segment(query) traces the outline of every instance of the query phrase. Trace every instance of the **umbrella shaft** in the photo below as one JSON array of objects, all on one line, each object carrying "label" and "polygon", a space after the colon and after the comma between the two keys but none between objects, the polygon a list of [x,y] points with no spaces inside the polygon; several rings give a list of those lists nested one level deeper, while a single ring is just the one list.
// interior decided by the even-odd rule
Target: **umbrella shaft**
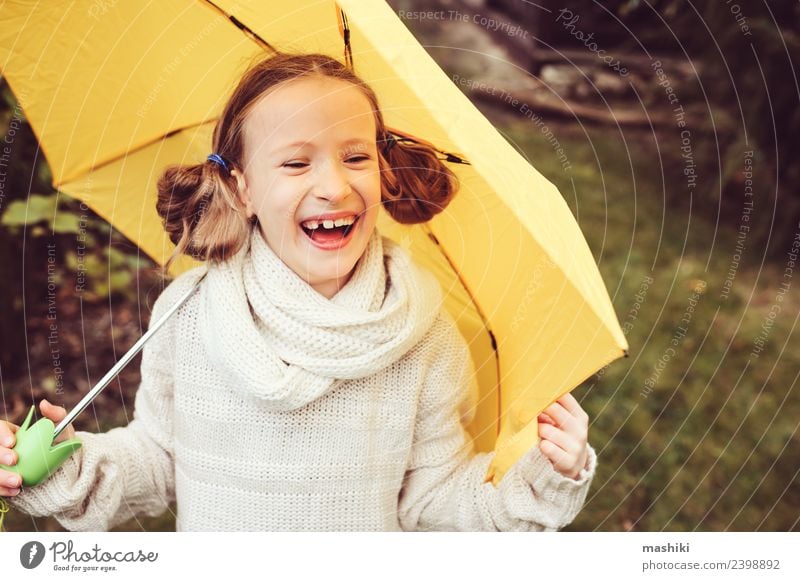
[{"label": "umbrella shaft", "polygon": [[138,353],[163,324],[167,321],[194,292],[205,275],[203,275],[192,288],[187,291],[160,319],[150,326],[148,330],[131,348],[81,400],[58,425],[55,429],[53,439],[57,438],[66,427],[70,425],[79,414],[86,408]]}]

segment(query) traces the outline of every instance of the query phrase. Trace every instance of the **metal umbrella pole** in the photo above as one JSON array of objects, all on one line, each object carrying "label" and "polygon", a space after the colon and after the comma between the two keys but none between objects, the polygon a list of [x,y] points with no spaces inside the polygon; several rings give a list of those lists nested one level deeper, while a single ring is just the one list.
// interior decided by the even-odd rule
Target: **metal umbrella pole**
[{"label": "metal umbrella pole", "polygon": [[148,329],[131,348],[82,399],[54,429],[53,441],[66,429],[85,408],[89,406],[92,402],[137,354],[167,320],[184,304],[197,288],[205,276],[205,273],[160,319],[153,324]]}]

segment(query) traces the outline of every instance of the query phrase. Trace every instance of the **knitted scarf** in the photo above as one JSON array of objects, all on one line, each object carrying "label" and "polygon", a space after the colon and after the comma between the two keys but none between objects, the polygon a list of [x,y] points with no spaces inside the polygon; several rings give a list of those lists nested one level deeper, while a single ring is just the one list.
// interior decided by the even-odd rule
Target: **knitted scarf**
[{"label": "knitted scarf", "polygon": [[320,294],[296,274],[275,254],[255,226],[247,245],[228,261],[209,267],[204,286],[199,327],[211,361],[228,379],[232,386],[266,402],[275,410],[292,410],[303,406],[329,391],[338,380],[354,379],[374,374],[399,360],[427,333],[440,310],[442,297],[439,285],[432,274],[416,266],[401,247],[375,230],[348,283],[330,300]]}]

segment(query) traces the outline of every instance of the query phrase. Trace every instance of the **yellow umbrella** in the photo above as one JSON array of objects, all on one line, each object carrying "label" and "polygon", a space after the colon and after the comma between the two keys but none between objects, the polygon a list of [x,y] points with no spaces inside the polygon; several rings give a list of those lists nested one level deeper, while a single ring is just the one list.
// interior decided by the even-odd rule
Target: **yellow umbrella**
[{"label": "yellow umbrella", "polygon": [[[155,181],[168,164],[202,162],[209,153],[214,122],[241,74],[253,61],[275,51],[325,53],[344,61],[376,90],[390,129],[434,144],[440,151],[453,153],[451,166],[462,186],[449,208],[426,225],[401,226],[382,214],[378,228],[410,250],[417,261],[437,274],[447,294],[447,306],[470,345],[481,393],[475,418],[468,428],[478,451],[498,451],[486,479],[497,484],[508,469],[538,441],[537,414],[603,366],[626,353],[627,344],[590,251],[570,211],[556,188],[513,149],[430,57],[383,0],[296,1],[292,2],[165,0],[155,3],[106,3],[90,0],[68,3],[5,2],[0,17],[0,66],[41,144],[51,168],[54,187],[85,203],[163,265],[173,248],[155,211]],[[187,257],[174,265],[174,274],[195,265]]]}]

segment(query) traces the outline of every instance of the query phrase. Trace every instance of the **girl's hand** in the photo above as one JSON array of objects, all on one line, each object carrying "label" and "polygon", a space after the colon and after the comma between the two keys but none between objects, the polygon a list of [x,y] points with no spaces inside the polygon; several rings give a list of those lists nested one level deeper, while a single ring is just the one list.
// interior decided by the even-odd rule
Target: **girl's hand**
[{"label": "girl's hand", "polygon": [[[20,427],[0,419],[0,464],[11,466],[17,463],[17,454],[11,449],[15,443],[15,434]],[[20,491],[21,479],[19,475],[0,469],[0,496],[16,496]],[[42,416],[48,418],[57,424],[67,415],[65,408],[51,404],[46,400],[41,400],[40,407]],[[57,443],[75,436],[75,429],[70,424],[53,443]]]},{"label": "girl's hand", "polygon": [[588,416],[574,397],[570,394],[566,394],[550,406],[538,417],[539,425],[540,449],[545,457],[551,461],[556,471],[569,478],[575,479],[585,466],[588,456],[587,442],[588,438]]}]

